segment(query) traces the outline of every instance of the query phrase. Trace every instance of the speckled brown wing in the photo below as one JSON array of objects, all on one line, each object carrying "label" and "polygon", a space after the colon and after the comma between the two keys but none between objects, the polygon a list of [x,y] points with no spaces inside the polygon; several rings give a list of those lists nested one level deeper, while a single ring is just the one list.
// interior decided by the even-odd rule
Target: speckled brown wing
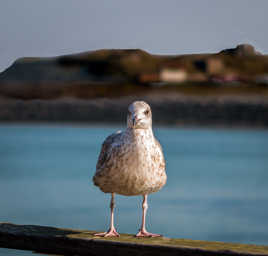
[{"label": "speckled brown wing", "polygon": [[155,143],[157,147],[158,147],[160,152],[161,158],[159,165],[159,168],[163,171],[165,171],[165,161],[163,153],[162,147],[159,141],[155,138],[153,139],[155,139]]},{"label": "speckled brown wing", "polygon": [[96,172],[93,178],[93,181],[96,186],[98,186],[97,181],[98,176],[101,176],[103,171],[106,169],[105,166],[111,156],[111,148],[113,143],[117,141],[120,141],[120,138],[123,132],[119,131],[118,132],[111,135],[106,138],[102,145],[101,151],[99,155],[96,167]]}]

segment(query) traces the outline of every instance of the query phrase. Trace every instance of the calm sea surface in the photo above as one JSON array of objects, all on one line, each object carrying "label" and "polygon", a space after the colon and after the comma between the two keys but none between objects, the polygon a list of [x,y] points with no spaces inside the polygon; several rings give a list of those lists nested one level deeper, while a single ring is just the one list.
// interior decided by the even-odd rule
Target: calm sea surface
[{"label": "calm sea surface", "polygon": [[[268,244],[268,131],[256,130],[229,130],[154,128],[155,134],[162,144],[166,159],[168,180],[166,186],[159,192],[149,196],[148,230],[169,237],[245,243]],[[116,127],[108,128],[95,126],[19,125],[0,125],[0,222],[10,222],[18,224],[32,224],[95,230],[107,230],[109,223],[109,207],[110,195],[102,193],[91,181],[101,144],[106,136],[120,128]],[[132,197],[116,196],[115,224],[120,233],[137,233],[141,219],[141,197]],[[29,255],[29,252],[0,249],[0,255]]]}]

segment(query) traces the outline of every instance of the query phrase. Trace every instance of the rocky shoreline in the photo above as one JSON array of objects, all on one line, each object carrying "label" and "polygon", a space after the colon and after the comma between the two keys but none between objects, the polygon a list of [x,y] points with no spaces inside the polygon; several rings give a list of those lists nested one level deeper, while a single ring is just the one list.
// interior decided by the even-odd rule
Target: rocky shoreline
[{"label": "rocky shoreline", "polygon": [[29,100],[31,101],[3,99],[0,102],[0,122],[66,122],[96,124],[125,124],[125,119],[127,106],[133,101],[139,99],[145,100],[151,105],[153,112],[153,120],[155,125],[182,126],[211,126],[215,127],[219,126],[232,127],[268,128],[268,104],[267,100],[253,97],[248,98],[244,97],[233,97],[229,96],[223,97],[187,97],[180,95],[169,94],[161,97],[154,95],[139,97],[130,96],[112,99],[108,99],[104,98],[88,100],[79,100],[71,98],[66,98],[55,100]]}]

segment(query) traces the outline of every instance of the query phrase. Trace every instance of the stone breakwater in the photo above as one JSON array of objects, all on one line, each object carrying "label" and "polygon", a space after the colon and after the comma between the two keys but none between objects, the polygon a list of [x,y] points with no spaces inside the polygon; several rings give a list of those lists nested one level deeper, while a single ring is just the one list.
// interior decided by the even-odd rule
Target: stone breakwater
[{"label": "stone breakwater", "polygon": [[32,100],[28,101],[18,100],[0,100],[0,122],[77,122],[107,124],[107,123],[122,124],[126,122],[125,117],[127,106],[134,100],[141,99],[147,101],[151,106],[153,110],[153,121],[154,125],[160,125],[213,126],[243,127],[268,127],[268,101],[251,98],[249,99],[241,97],[211,98],[176,96],[169,95],[161,98],[152,96],[144,97],[128,97],[113,99],[105,99],[83,100],[70,99],[48,100]]}]

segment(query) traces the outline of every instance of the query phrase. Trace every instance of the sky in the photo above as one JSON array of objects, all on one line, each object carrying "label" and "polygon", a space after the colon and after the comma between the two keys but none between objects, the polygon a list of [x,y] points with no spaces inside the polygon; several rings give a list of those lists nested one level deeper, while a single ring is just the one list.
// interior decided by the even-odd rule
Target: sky
[{"label": "sky", "polygon": [[1,0],[0,5],[0,71],[4,70],[18,58],[27,56],[46,57],[61,55],[106,48],[139,48],[155,54],[180,54],[214,52],[227,48],[231,48],[241,43],[249,43],[254,45],[257,50],[263,53],[268,53],[268,35],[267,30],[268,20],[267,16],[268,0],[199,0],[112,0],[5,0]]}]

